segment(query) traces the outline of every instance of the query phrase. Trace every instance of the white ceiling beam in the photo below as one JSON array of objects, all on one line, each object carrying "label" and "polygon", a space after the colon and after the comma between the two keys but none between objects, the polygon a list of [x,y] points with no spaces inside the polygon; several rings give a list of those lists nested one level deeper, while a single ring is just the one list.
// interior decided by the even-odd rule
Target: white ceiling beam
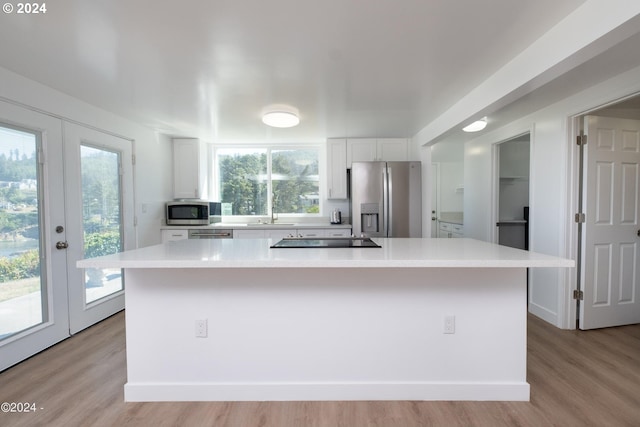
[{"label": "white ceiling beam", "polygon": [[613,0],[607,2],[587,1],[512,60],[415,135],[413,139],[420,145],[430,145],[443,139],[450,133],[458,131],[463,125],[494,112],[567,72],[640,31],[640,1]]}]

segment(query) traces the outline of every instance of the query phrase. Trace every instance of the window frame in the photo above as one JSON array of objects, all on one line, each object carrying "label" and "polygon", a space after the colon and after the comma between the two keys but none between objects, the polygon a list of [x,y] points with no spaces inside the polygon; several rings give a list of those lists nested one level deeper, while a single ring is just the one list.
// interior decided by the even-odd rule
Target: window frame
[{"label": "window frame", "polygon": [[[324,167],[324,154],[322,144],[282,143],[275,144],[259,143],[236,144],[211,144],[210,149],[209,156],[211,191],[212,200],[221,201],[220,186],[220,177],[218,167],[218,151],[224,149],[236,149],[240,150],[245,149],[266,150],[267,156],[267,194],[273,193],[272,168],[272,152],[286,150],[316,150],[318,162],[318,203],[319,209],[318,213],[275,213],[282,217],[295,218],[318,218],[322,216],[323,212],[323,195],[325,190],[324,181],[325,168]],[[267,197],[267,214],[263,215],[232,215],[227,217],[231,222],[242,221],[249,221],[266,218],[270,216],[273,201],[271,197]]]}]

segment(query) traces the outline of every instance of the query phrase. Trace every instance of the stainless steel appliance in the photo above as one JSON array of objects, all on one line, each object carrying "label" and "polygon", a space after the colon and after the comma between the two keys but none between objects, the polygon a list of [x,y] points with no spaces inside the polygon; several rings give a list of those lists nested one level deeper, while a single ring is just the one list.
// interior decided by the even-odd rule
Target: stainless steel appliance
[{"label": "stainless steel appliance", "polygon": [[421,163],[417,161],[408,162],[353,162],[351,169],[351,206],[353,234],[357,236],[384,237],[422,237]]},{"label": "stainless steel appliance", "polygon": [[177,200],[166,203],[166,225],[208,225],[210,220],[209,217],[209,202],[200,200]]},{"label": "stainless steel appliance", "polygon": [[188,234],[188,239],[228,239],[233,238],[233,229],[216,229],[206,227],[208,228],[196,229],[189,229]]}]

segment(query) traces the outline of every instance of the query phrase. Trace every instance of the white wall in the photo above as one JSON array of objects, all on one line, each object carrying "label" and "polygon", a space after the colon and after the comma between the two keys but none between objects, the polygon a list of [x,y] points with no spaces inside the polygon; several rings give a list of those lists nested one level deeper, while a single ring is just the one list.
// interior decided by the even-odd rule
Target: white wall
[{"label": "white wall", "polygon": [[172,197],[171,160],[171,146],[168,138],[157,134],[150,129],[135,123],[36,82],[23,77],[0,67],[0,100],[14,104],[65,120],[80,124],[119,136],[132,141],[133,151],[136,156],[136,164],[134,168],[134,194],[136,202],[135,210],[138,221],[136,229],[136,242],[139,247],[160,243],[160,234],[159,227],[164,216],[163,208],[164,202]]},{"label": "white wall", "polygon": [[[492,208],[495,197],[495,184],[493,174],[493,145],[531,131],[531,178],[530,247],[532,251],[576,259],[576,227],[573,221],[573,213],[576,208],[577,195],[575,183],[575,151],[570,118],[607,103],[640,91],[640,67],[608,80],[529,115],[517,119],[507,125],[483,135],[465,145],[464,159],[465,169],[465,195],[464,202],[465,236],[487,241],[491,241],[493,237]],[[575,269],[531,269],[529,307],[531,312],[553,324],[565,328],[573,328],[575,324],[575,304],[569,296],[575,285]]]}]

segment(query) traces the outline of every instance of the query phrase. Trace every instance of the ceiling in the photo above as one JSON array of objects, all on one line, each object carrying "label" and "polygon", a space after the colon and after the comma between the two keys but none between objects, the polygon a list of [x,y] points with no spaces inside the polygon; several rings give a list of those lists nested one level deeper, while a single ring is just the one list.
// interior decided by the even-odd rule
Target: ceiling
[{"label": "ceiling", "polygon": [[[582,4],[585,0],[403,0],[328,0],[318,1],[288,0],[203,0],[165,1],[68,0],[48,3],[46,15],[7,15],[0,17],[0,66],[77,98],[164,133],[219,142],[250,141],[282,141],[315,142],[330,137],[412,137]],[[301,125],[288,129],[272,129],[260,123],[262,108],[273,103],[293,105],[300,110]]]}]

